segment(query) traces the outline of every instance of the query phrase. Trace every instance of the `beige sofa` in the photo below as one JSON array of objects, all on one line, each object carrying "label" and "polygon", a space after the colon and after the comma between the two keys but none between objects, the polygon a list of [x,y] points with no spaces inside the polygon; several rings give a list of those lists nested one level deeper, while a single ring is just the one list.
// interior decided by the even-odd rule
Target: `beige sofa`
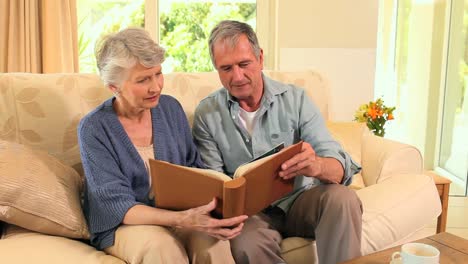
[{"label": "beige sofa", "polygon": [[[123,263],[123,261],[96,250],[87,244],[88,235],[84,218],[80,209],[79,197],[83,183],[76,129],[80,118],[112,94],[102,86],[96,74],[39,74],[9,73],[0,75],[0,141],[0,176],[0,221],[4,222],[3,236],[0,242],[0,263]],[[360,124],[351,122],[345,123],[328,122],[329,129],[334,136],[362,167],[362,173],[357,175],[350,188],[354,188],[361,199],[364,207],[362,238],[362,253],[366,254],[416,238],[419,230],[434,220],[441,212],[440,202],[436,188],[431,178],[422,174],[422,157],[414,147],[373,136]],[[220,86],[217,74],[213,73],[181,73],[165,74],[164,93],[172,95],[181,102],[190,121],[197,102]],[[275,79],[304,87],[309,95],[316,103],[327,120],[329,112],[329,86],[325,79],[316,71],[298,72],[265,72]],[[283,256],[288,263],[317,263],[314,241],[292,237],[282,241]]]}]

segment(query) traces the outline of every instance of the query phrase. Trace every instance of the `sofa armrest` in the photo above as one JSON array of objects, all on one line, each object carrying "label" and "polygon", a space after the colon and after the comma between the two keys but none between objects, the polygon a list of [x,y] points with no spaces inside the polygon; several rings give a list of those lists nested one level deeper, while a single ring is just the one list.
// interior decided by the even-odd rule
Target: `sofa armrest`
[{"label": "sofa armrest", "polygon": [[363,223],[362,228],[362,246],[361,253],[368,254],[380,250],[389,246],[396,242],[409,236],[433,221],[441,212],[441,204],[437,189],[433,181],[432,177],[422,174],[397,174],[371,186],[361,189],[356,192],[362,203],[364,212],[362,218]]},{"label": "sofa armrest", "polygon": [[419,174],[422,172],[423,164],[422,156],[418,149],[413,146],[376,136],[372,134],[366,134],[362,139],[361,159],[362,171],[362,175],[365,185],[369,186],[380,182],[395,174]]}]

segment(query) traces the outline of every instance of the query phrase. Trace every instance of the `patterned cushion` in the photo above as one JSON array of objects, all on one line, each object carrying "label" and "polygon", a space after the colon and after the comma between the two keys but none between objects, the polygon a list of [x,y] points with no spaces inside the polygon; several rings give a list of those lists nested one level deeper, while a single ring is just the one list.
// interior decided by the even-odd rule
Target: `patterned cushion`
[{"label": "patterned cushion", "polygon": [[12,224],[31,230],[48,234],[76,238],[89,238],[87,227],[81,208],[80,199],[80,194],[83,184],[82,179],[78,173],[70,167],[63,164],[55,158],[42,151],[35,151],[20,144],[0,141],[0,220]]}]

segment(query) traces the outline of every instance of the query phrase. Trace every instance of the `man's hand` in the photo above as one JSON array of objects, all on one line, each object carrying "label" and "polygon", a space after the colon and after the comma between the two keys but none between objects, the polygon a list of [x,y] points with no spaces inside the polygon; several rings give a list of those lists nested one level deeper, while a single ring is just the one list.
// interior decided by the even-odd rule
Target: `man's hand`
[{"label": "man's hand", "polygon": [[279,176],[284,179],[289,179],[301,175],[309,177],[315,177],[324,182],[331,183],[341,183],[344,173],[343,167],[339,161],[333,158],[325,158],[317,156],[314,150],[309,143],[303,141],[301,152],[285,162],[281,166],[281,171],[279,172]]},{"label": "man's hand", "polygon": [[204,232],[211,236],[215,237],[221,240],[227,240],[231,239],[235,237],[241,233],[243,227],[243,223],[248,217],[245,215],[230,218],[226,219],[217,219],[210,216],[210,212],[216,208],[216,199],[213,199],[211,202],[205,205],[187,210],[181,212],[182,216],[178,222],[177,227],[180,227]]}]

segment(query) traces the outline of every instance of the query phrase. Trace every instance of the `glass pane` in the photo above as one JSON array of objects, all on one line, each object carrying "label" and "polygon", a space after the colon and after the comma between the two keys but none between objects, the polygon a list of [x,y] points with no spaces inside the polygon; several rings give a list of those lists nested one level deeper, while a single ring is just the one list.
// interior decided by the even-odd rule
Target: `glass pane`
[{"label": "glass pane", "polygon": [[399,91],[407,85],[408,47],[408,42],[410,26],[410,22],[412,6],[412,0],[398,0],[398,5],[397,34],[396,38],[397,42],[396,49],[395,67],[397,74],[397,85],[399,86],[397,90]]},{"label": "glass pane", "polygon": [[431,29],[431,24],[424,25],[422,15],[424,12],[420,10],[421,6],[413,0],[397,0],[396,30],[395,41],[394,75],[392,78],[395,83],[388,89],[396,89],[389,94],[394,94],[395,101],[392,105],[397,108],[394,112],[395,118],[395,122],[390,122],[388,136],[393,139],[413,145],[419,148],[421,143],[416,141],[412,132],[417,125],[410,114],[413,110],[414,106],[411,102],[411,97],[417,92],[409,87],[418,87],[420,85],[415,83],[424,78],[424,75],[419,72],[419,61],[423,53],[429,52],[421,46],[421,39],[428,37],[419,35],[420,27],[424,27],[425,32]]},{"label": "glass pane", "polygon": [[460,195],[466,195],[466,191],[468,172],[468,91],[468,68],[467,64],[468,58],[468,51],[467,46],[468,38],[467,34],[468,22],[468,7],[466,1],[452,1],[448,54],[447,65],[447,74],[445,86],[445,93],[441,143],[439,161],[439,166],[447,172],[452,175],[451,194]]},{"label": "glass pane", "polygon": [[121,29],[132,26],[144,27],[144,0],[77,0],[78,17],[79,55],[80,72],[92,73],[96,73],[97,71],[94,53],[95,42],[102,36],[109,33],[118,31]]},{"label": "glass pane", "polygon": [[160,42],[167,52],[166,60],[163,65],[164,72],[204,72],[214,70],[209,54],[208,45],[208,39],[211,29],[220,21],[226,19],[239,20],[247,23],[255,29],[256,23],[256,0],[184,0],[159,0],[160,30]]}]

